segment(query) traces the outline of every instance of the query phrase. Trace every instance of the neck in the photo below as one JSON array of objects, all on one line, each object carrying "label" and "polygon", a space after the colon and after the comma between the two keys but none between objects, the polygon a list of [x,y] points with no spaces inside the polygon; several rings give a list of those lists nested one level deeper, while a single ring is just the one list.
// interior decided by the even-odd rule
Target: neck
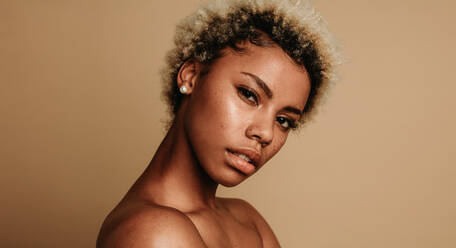
[{"label": "neck", "polygon": [[202,208],[215,208],[215,195],[218,184],[209,177],[199,163],[193,152],[185,134],[183,122],[182,118],[177,117],[158,149],[149,165],[130,191],[132,194],[138,194],[141,198],[161,205],[173,207],[182,211],[187,212]]}]

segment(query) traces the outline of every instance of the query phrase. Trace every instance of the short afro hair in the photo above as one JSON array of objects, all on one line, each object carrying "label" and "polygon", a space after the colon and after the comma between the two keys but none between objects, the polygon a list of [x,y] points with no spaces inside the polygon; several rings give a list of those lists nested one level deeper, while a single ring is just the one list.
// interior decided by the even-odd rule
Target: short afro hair
[{"label": "short afro hair", "polygon": [[204,64],[209,64],[222,55],[220,51],[228,46],[237,51],[241,51],[238,46],[241,42],[248,41],[255,45],[260,46],[266,45],[261,37],[265,35],[282,49],[296,64],[304,67],[309,74],[311,85],[310,93],[307,102],[300,120],[300,124],[304,123],[316,114],[316,109],[324,99],[329,87],[336,80],[335,68],[340,62],[339,46],[327,29],[326,24],[320,15],[310,4],[308,0],[295,1],[289,0],[216,0],[216,1],[201,7],[195,12],[181,21],[177,26],[174,40],[175,46],[167,55],[167,65],[162,71],[163,82],[165,85],[163,94],[169,107],[169,111],[173,120],[181,104],[182,96],[179,92],[176,80],[180,68],[186,60],[193,59]]}]

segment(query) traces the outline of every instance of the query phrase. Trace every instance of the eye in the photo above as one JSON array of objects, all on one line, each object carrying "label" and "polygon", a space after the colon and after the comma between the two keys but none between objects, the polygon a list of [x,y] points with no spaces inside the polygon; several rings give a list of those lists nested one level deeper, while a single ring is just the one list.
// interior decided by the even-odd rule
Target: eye
[{"label": "eye", "polygon": [[256,105],[258,104],[258,98],[256,94],[252,91],[246,88],[242,87],[237,87],[238,91],[242,98],[246,99],[249,103]]},{"label": "eye", "polygon": [[297,124],[293,121],[285,117],[277,117],[276,119],[277,121],[285,130],[294,129],[297,127]]}]

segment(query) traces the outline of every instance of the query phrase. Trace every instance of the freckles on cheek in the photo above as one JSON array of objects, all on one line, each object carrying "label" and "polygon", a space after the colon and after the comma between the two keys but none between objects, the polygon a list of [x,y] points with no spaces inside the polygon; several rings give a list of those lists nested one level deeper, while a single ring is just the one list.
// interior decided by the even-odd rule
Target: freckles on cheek
[{"label": "freckles on cheek", "polygon": [[233,122],[233,116],[234,116],[230,110],[226,108],[222,109],[219,109],[218,113],[217,113],[215,118],[219,119],[218,120],[218,126],[221,130],[225,130],[229,128],[236,123]]},{"label": "freckles on cheek", "polygon": [[270,148],[273,155],[274,155],[278,152],[279,152],[281,148],[282,148],[286,141],[286,137],[278,137],[276,141],[271,144],[270,143]]},{"label": "freckles on cheek", "polygon": [[225,94],[226,95],[221,96],[218,99],[215,104],[216,104],[217,108],[216,113],[215,113],[220,122],[218,127],[225,129],[229,128],[231,129],[235,127],[238,123],[238,119],[242,117],[240,111],[239,112],[239,107],[236,102],[237,99],[233,99],[233,97]]}]

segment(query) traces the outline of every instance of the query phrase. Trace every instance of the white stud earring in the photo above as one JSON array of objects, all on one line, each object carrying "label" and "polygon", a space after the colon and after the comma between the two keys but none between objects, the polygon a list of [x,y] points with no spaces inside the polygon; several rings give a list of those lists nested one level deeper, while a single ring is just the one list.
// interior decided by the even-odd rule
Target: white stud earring
[{"label": "white stud earring", "polygon": [[188,92],[188,88],[184,85],[180,87],[179,90],[182,94],[186,94]]}]

